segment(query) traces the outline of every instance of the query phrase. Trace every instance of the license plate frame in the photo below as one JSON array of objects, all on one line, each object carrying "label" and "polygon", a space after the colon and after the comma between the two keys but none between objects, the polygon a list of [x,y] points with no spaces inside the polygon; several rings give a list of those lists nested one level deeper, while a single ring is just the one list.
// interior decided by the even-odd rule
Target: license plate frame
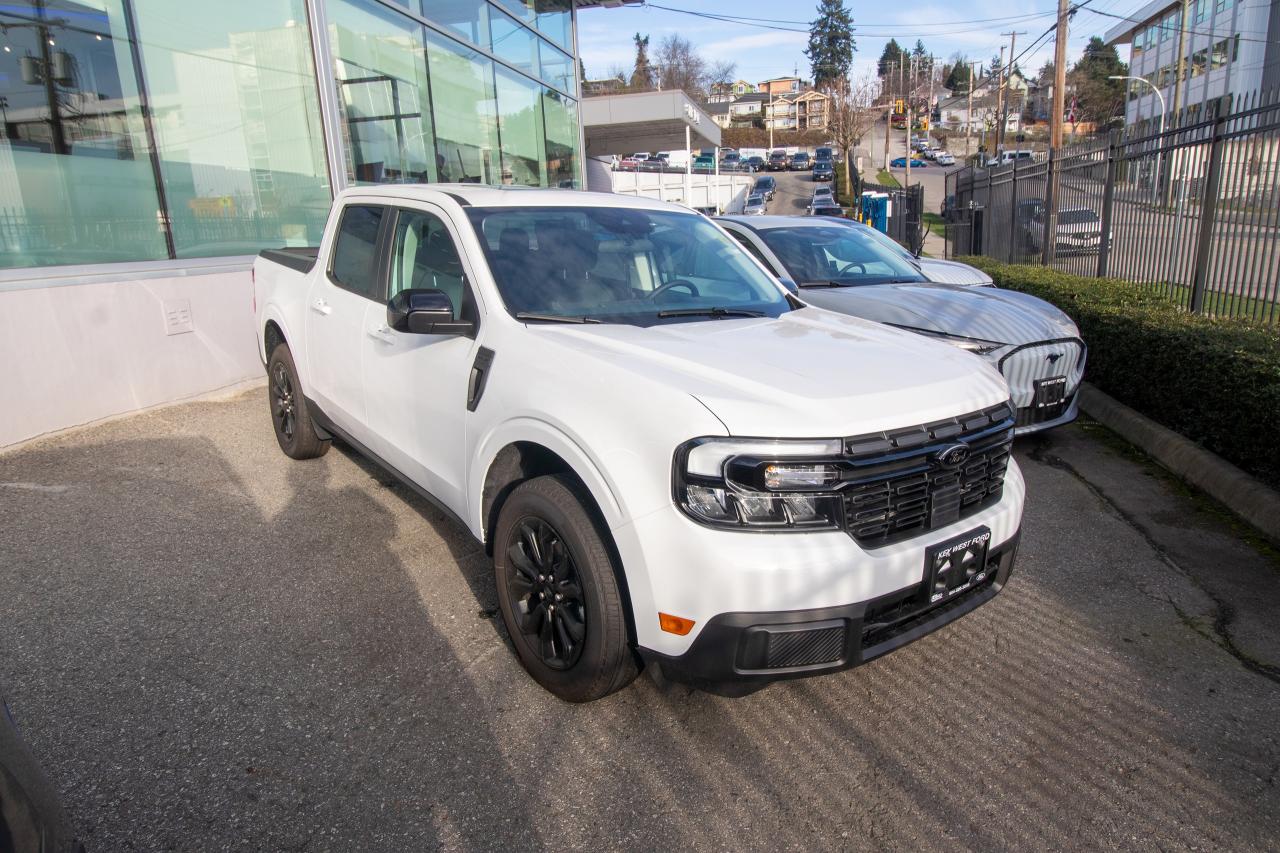
[{"label": "license plate frame", "polygon": [[943,603],[985,582],[991,573],[986,564],[992,535],[989,527],[981,526],[961,535],[926,548],[925,556],[923,600],[930,606]]},{"label": "license plate frame", "polygon": [[1038,409],[1060,406],[1066,401],[1067,376],[1055,376],[1033,381],[1034,393],[1033,406]]}]

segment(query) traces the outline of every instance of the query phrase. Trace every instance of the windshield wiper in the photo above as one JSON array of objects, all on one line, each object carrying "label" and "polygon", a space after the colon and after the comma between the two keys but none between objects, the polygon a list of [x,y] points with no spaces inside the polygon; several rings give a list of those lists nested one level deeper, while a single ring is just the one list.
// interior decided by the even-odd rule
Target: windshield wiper
[{"label": "windshield wiper", "polygon": [[753,310],[718,307],[704,308],[669,309],[658,312],[657,317],[662,318],[701,316],[720,317],[762,317],[766,315],[762,312]]},{"label": "windshield wiper", "polygon": [[569,316],[545,314],[525,312],[520,312],[514,315],[515,319],[525,321],[579,324],[597,324],[602,321],[594,318],[583,316]]},{"label": "windshield wiper", "polygon": [[821,281],[802,282],[798,284],[802,288],[824,288],[847,287],[856,286],[851,282],[844,282],[831,280]]}]

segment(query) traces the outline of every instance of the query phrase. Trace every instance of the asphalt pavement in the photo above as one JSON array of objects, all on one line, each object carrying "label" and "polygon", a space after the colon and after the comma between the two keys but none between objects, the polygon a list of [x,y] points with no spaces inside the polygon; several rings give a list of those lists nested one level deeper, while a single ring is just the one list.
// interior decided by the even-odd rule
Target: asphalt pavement
[{"label": "asphalt pavement", "polygon": [[341,447],[319,460],[292,463],[274,445],[263,388],[227,400],[180,405],[43,440],[0,456],[0,688],[92,850],[759,849],[1163,849],[1274,850],[1280,847],[1280,589],[1275,558],[1242,541],[1227,523],[1087,424],[1017,443],[1029,490],[1018,568],[1001,596],[955,624],[867,666],[828,677],[777,684],[736,700],[642,678],[621,693],[587,706],[567,706],[544,692],[521,671],[502,631],[488,560],[468,533]]}]

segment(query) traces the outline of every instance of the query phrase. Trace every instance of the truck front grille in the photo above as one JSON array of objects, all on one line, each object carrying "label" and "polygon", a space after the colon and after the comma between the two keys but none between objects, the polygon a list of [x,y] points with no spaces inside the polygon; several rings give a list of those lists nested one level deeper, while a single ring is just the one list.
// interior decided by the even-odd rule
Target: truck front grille
[{"label": "truck front grille", "polygon": [[[967,415],[906,429],[846,439],[847,458],[855,466],[855,474],[842,488],[846,530],[864,547],[878,547],[953,523],[1000,501],[1012,440],[1015,413],[1009,404],[1002,404]],[[948,464],[945,452],[959,444],[969,449],[965,460]]]}]

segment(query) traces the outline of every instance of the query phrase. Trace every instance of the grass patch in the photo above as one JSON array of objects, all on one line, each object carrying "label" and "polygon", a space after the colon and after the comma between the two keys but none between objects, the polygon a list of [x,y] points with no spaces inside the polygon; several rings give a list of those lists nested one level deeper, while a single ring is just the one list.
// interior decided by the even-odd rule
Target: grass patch
[{"label": "grass patch", "polygon": [[900,183],[896,177],[888,171],[884,169],[880,169],[877,173],[876,182],[882,186],[895,187],[899,187]]},{"label": "grass patch", "polygon": [[1280,328],[1250,321],[1189,314],[1160,293],[1128,281],[1073,276],[1043,267],[1001,264],[986,258],[961,259],[990,273],[996,285],[1032,294],[1055,304],[1075,320],[1089,349],[1088,378],[1100,389],[1166,427],[1194,441],[1274,487],[1280,487],[1280,454],[1276,450],[1276,428],[1280,418]]},{"label": "grass patch", "polygon": [[922,218],[922,223],[926,229],[940,237],[945,239],[946,235],[946,229],[945,222],[939,214],[931,212],[924,212]]}]

